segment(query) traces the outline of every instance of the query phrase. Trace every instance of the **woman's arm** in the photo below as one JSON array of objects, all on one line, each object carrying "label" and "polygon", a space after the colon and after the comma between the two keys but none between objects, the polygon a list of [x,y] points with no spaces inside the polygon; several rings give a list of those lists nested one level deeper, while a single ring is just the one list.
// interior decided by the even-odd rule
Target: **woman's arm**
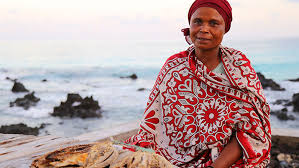
[{"label": "woman's arm", "polygon": [[235,136],[233,136],[233,137],[230,141],[224,148],[222,151],[219,156],[211,166],[212,166],[215,168],[228,168],[237,161],[239,160],[242,155],[242,149],[237,140]]}]

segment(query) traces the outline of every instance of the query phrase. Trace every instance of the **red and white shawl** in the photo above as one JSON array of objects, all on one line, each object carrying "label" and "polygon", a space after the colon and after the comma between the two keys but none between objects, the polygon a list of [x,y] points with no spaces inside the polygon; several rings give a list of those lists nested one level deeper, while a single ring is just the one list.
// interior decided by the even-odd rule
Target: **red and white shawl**
[{"label": "red and white shawl", "polygon": [[168,59],[162,68],[158,76],[149,98],[143,119],[140,125],[140,129],[137,134],[126,141],[128,143],[151,148],[175,165],[179,167],[205,167],[213,163],[233,135],[235,136],[243,150],[243,154],[241,159],[235,163],[232,167],[266,167],[270,160],[271,136],[271,132],[269,120],[269,113],[270,109],[264,96],[262,87],[256,73],[252,67],[249,61],[243,53],[234,49],[220,46],[221,58],[226,74],[225,78],[210,71],[203,63],[196,59],[194,52],[194,47],[190,47],[187,51],[182,52],[172,56]]}]

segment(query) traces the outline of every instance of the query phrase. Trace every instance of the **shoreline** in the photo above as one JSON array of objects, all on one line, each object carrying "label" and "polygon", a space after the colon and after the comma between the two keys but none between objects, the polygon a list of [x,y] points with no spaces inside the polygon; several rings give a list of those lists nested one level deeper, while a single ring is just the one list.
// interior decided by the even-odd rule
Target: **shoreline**
[{"label": "shoreline", "polygon": [[[142,117],[149,93],[154,81],[147,79],[141,74],[136,83],[131,79],[121,79],[120,76],[127,76],[123,73],[116,73],[115,75],[111,75],[101,78],[86,78],[86,82],[77,84],[74,76],[67,80],[63,78],[58,78],[54,80],[46,76],[37,80],[31,81],[20,79],[20,82],[24,82],[24,86],[28,89],[35,92],[36,97],[40,99],[38,103],[26,110],[21,107],[7,107],[7,103],[15,103],[17,99],[25,97],[28,93],[11,93],[10,88],[11,82],[14,78],[9,75],[5,75],[11,80],[6,80],[2,81],[6,88],[3,97],[2,107],[4,110],[0,112],[2,120],[0,127],[9,126],[25,123],[28,127],[35,127],[39,129],[36,134],[43,135],[68,136],[66,137],[78,136],[89,131],[94,131],[105,128],[111,127],[113,123],[125,123]],[[292,95],[299,93],[299,82],[293,82],[287,81],[275,83],[275,80],[270,79],[263,75],[263,79],[266,83],[264,92],[271,107],[271,112],[270,123],[277,128],[299,128],[299,113],[294,111],[295,106],[292,105],[293,101]],[[60,107],[59,104],[63,103],[69,93],[74,93],[79,94],[82,98],[92,96],[98,102],[101,107],[101,113],[102,117],[83,119],[79,117],[72,118],[51,116],[56,107]],[[270,86],[277,84],[286,89],[285,91],[273,91]],[[8,133],[23,133],[21,132],[7,132],[11,128],[7,127],[1,132]],[[109,94],[115,91],[115,89],[122,89],[115,95]],[[72,111],[69,106],[67,111]],[[57,88],[58,82],[61,87]],[[69,72],[70,75],[76,72]],[[139,91],[140,88],[146,89]],[[106,78],[110,80],[103,80],[101,80]],[[44,83],[42,79],[47,80]],[[74,112],[69,112],[70,115]],[[293,81],[298,81],[294,79]]]}]

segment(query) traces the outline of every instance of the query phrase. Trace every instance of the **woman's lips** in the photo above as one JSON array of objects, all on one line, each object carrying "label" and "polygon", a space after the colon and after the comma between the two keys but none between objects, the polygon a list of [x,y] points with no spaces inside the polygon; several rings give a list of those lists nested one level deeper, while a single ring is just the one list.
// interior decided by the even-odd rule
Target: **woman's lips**
[{"label": "woman's lips", "polygon": [[199,39],[197,40],[204,41],[209,41],[211,39],[203,38],[200,37],[196,39]]},{"label": "woman's lips", "polygon": [[205,44],[210,43],[211,40],[206,38],[202,38],[201,37],[197,38],[198,43]]}]

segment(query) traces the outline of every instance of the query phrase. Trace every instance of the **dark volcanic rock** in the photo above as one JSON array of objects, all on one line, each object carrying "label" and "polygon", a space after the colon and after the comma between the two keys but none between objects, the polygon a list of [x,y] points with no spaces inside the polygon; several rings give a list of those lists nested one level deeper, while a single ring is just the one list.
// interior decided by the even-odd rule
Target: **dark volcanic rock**
[{"label": "dark volcanic rock", "polygon": [[[299,138],[297,137],[293,137],[281,136],[273,135],[271,139],[272,140],[271,155],[271,161],[269,167],[272,168],[281,168],[286,167],[284,168],[291,167],[298,167],[299,165]],[[289,158],[291,159],[286,159]]]},{"label": "dark volcanic rock", "polygon": [[292,103],[294,102],[290,101],[285,104],[283,105],[286,106],[292,106],[294,104]]},{"label": "dark volcanic rock", "polygon": [[42,82],[47,82],[47,79],[43,79]]},{"label": "dark volcanic rock", "polygon": [[41,101],[39,100],[41,99],[34,96],[34,92],[33,92],[31,93],[30,93],[26,95],[22,98],[17,98],[14,102],[10,102],[10,107],[13,107],[15,105],[21,107],[22,107],[26,110],[28,110],[31,106],[35,106],[37,103],[37,102]]},{"label": "dark volcanic rock", "polygon": [[271,79],[266,79],[264,75],[258,72],[257,74],[260,81],[263,87],[263,88],[267,88],[268,87],[272,89],[270,90],[283,91],[286,89],[280,87],[280,85],[276,83]]},{"label": "dark volcanic rock", "polygon": [[128,76],[122,77],[119,78],[130,78],[134,80],[136,80],[138,78],[136,74],[135,73],[133,74]]},{"label": "dark volcanic rock", "polygon": [[281,109],[282,112],[288,112],[288,109],[286,108]]},{"label": "dark volcanic rock", "polygon": [[289,79],[289,81],[295,82],[299,82],[299,78],[295,79]]},{"label": "dark volcanic rock", "polygon": [[79,94],[69,94],[68,93],[66,102],[61,102],[60,106],[56,107],[54,107],[54,112],[50,115],[54,116],[63,117],[70,117],[68,118],[77,117],[84,118],[97,117],[101,117],[101,113],[100,108],[101,108],[98,103],[98,101],[94,101],[92,95],[91,97],[87,97],[83,99]]},{"label": "dark volcanic rock", "polygon": [[287,108],[284,108],[279,111],[272,111],[271,113],[272,115],[276,115],[278,119],[283,120],[295,120],[295,117],[292,115],[288,115],[287,112],[288,112]]},{"label": "dark volcanic rock", "polygon": [[6,80],[11,80],[9,81],[16,82],[17,80],[18,79],[13,79],[9,77],[6,77]]},{"label": "dark volcanic rock", "polygon": [[145,88],[140,88],[136,91],[145,91],[147,89]]},{"label": "dark volcanic rock", "polygon": [[292,98],[292,102],[294,107],[294,111],[297,112],[299,112],[299,93],[295,93],[297,94],[294,94]]},{"label": "dark volcanic rock", "polygon": [[286,111],[279,111],[281,112],[276,112],[275,116],[276,115],[280,120],[295,120],[295,117],[292,115],[288,115]]},{"label": "dark volcanic rock", "polygon": [[272,104],[277,105],[283,104],[284,106],[288,106],[291,101],[286,99],[279,99],[277,100]]},{"label": "dark volcanic rock", "polygon": [[28,126],[22,123],[18,124],[6,125],[0,127],[0,133],[9,134],[16,134],[33,135],[38,135],[39,133],[39,129],[45,128],[43,127],[46,125],[42,124],[41,127],[37,127],[31,128],[33,127],[28,127]]},{"label": "dark volcanic rock", "polygon": [[29,92],[24,86],[22,83],[15,81],[12,89],[12,92]]}]

